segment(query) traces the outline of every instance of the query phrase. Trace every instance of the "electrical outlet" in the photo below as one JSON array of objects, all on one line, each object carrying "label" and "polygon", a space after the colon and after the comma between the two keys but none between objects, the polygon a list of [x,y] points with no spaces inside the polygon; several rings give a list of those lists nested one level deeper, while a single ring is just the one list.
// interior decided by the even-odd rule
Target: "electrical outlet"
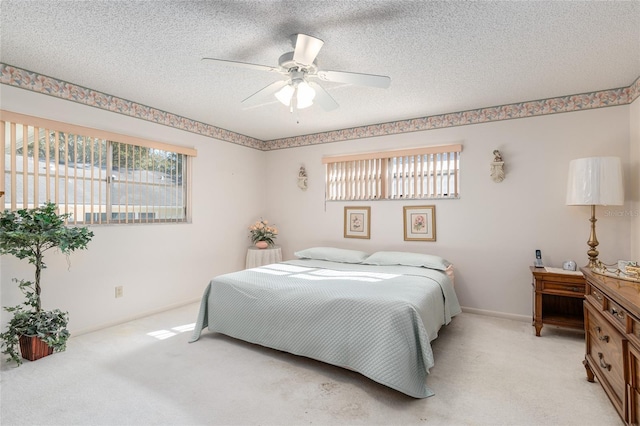
[{"label": "electrical outlet", "polygon": [[116,286],[115,289],[115,297],[118,298],[123,297],[123,286]]}]

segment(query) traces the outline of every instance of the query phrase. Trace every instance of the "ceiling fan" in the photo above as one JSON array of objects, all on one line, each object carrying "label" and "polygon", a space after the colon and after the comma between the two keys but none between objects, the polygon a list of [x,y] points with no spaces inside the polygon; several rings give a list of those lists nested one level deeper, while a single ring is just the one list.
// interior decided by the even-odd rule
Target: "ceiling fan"
[{"label": "ceiling fan", "polygon": [[290,37],[294,47],[294,52],[288,52],[280,56],[277,67],[213,58],[202,58],[203,61],[212,61],[227,65],[279,73],[285,76],[286,80],[279,80],[270,84],[243,100],[242,104],[246,107],[252,107],[273,100],[274,97],[289,108],[290,112],[309,107],[315,102],[327,111],[335,110],[339,105],[322,86],[314,80],[342,83],[381,88],[388,88],[391,81],[390,77],[386,76],[339,71],[323,70],[318,68],[316,58],[324,43],[322,40],[305,34],[296,34]]}]

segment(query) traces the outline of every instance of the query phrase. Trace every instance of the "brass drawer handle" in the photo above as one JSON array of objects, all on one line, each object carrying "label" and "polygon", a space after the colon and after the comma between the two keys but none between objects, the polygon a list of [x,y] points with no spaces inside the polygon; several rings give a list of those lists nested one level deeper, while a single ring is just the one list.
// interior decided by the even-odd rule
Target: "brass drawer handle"
[{"label": "brass drawer handle", "polygon": [[592,295],[599,301],[602,301],[603,300],[601,295],[597,292],[596,291],[592,291]]},{"label": "brass drawer handle", "polygon": [[600,367],[609,371],[611,370],[611,364],[607,364],[606,361],[605,363],[603,358],[604,358],[603,354],[599,352],[598,354]]},{"label": "brass drawer handle", "polygon": [[610,342],[609,341],[609,336],[607,335],[601,335],[601,328],[598,326],[597,325],[595,329],[599,340],[603,341],[606,343]]},{"label": "brass drawer handle", "polygon": [[624,311],[619,311],[614,307],[613,306],[610,310],[611,314],[620,319],[621,320],[625,319],[624,318]]}]

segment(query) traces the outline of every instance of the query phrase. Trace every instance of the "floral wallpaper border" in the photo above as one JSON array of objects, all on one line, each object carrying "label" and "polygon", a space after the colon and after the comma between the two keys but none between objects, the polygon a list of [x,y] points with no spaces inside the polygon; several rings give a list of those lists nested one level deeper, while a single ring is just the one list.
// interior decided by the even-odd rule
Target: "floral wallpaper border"
[{"label": "floral wallpaper border", "polygon": [[630,104],[640,95],[640,76],[630,86],[621,88],[553,98],[504,105],[405,120],[300,136],[266,141],[271,150],[333,142],[362,138],[429,130],[474,124],[568,112],[572,112],[591,109]]},{"label": "floral wallpaper border", "polygon": [[205,136],[261,150],[265,150],[265,141],[253,138],[148,106],[97,91],[6,64],[0,62],[0,83],[40,93],[137,118]]},{"label": "floral wallpaper border", "polygon": [[0,83],[99,108],[213,138],[261,150],[270,150],[305,146],[370,137],[380,136],[513,119],[584,110],[629,104],[640,96],[640,77],[627,87],[504,105],[371,125],[300,136],[264,141],[250,137],[194,120],[50,77],[5,64],[0,62]]}]

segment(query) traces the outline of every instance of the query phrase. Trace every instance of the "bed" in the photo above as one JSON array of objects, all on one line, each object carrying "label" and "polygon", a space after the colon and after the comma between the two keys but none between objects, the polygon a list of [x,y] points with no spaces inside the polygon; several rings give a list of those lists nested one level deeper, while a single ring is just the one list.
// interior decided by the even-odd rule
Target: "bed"
[{"label": "bed", "polygon": [[359,251],[325,247],[316,247],[296,252],[297,259],[226,274],[213,278],[205,289],[191,343],[198,340],[204,328],[259,345],[311,358],[355,371],[379,383],[416,398],[424,398],[434,394],[426,385],[426,377],[434,362],[430,341],[436,338],[441,327],[449,323],[453,316],[461,312],[452,281],[452,264],[437,256],[402,252],[377,252],[371,255]]}]

